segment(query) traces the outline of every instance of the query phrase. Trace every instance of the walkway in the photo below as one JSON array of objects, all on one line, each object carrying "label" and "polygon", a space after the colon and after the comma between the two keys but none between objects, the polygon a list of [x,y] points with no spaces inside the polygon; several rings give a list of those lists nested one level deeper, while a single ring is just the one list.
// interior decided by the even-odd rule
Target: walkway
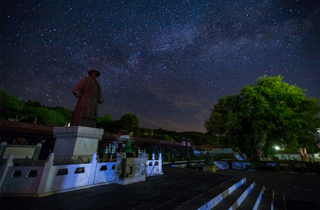
[{"label": "walkway", "polygon": [[296,174],[284,174],[276,172],[272,172],[256,171],[252,172],[244,170],[220,170],[215,173],[204,172],[191,169],[174,168],[164,165],[163,170],[164,174],[160,176],[148,177],[147,181],[124,186],[115,184],[101,186],[75,191],[57,194],[46,197],[34,198],[1,197],[0,209],[5,210],[33,210],[37,209],[56,210],[60,210],[79,209],[77,210],[104,209],[122,210],[131,209],[147,209],[174,209],[183,203],[231,179],[235,176],[246,177],[250,181],[256,181],[256,184],[265,185],[266,189],[274,189],[276,194],[284,194],[287,201],[287,209],[320,209],[319,193],[320,183],[320,179],[319,175]]}]

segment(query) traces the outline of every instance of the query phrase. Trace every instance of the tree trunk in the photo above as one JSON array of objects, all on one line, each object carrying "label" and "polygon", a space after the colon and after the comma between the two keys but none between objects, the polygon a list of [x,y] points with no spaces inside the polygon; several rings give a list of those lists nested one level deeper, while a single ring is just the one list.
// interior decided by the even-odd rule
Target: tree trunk
[{"label": "tree trunk", "polygon": [[298,150],[301,157],[302,162],[309,162],[309,159],[307,153],[306,148],[299,148],[299,150]]}]

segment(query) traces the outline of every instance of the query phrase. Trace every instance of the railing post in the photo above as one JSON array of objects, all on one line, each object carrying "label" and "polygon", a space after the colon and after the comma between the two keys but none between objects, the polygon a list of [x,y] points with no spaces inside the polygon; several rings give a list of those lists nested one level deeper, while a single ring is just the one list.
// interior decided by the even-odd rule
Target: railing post
[{"label": "railing post", "polygon": [[10,154],[7,159],[7,160],[3,165],[1,168],[0,175],[0,189],[5,179],[6,175],[7,172],[9,167],[13,166],[14,154]]},{"label": "railing post", "polygon": [[92,160],[90,162],[91,166],[90,164],[90,173],[88,183],[88,185],[93,185],[95,180],[96,170],[97,166],[97,162],[96,158],[97,156],[95,152],[92,157]]},{"label": "railing post", "polygon": [[159,173],[162,174],[163,174],[162,171],[162,157],[160,152],[159,155]]},{"label": "railing post", "polygon": [[51,169],[54,163],[53,161],[54,159],[54,153],[51,153],[47,159],[46,163],[45,163],[41,177],[39,184],[39,185],[38,189],[37,194],[43,193],[49,191],[52,186],[53,178],[54,174],[51,174]]},{"label": "railing post", "polygon": [[152,162],[153,164],[151,165],[155,166],[155,156],[153,152],[152,155]]}]

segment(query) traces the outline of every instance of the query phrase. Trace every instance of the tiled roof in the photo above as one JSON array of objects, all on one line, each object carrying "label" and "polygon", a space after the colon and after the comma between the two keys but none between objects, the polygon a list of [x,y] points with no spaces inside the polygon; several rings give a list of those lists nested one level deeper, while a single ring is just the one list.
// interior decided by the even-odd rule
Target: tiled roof
[{"label": "tiled roof", "polygon": [[[57,127],[53,125],[44,125],[14,121],[1,120],[0,123],[0,132],[3,136],[4,133],[11,134],[20,135],[37,136],[50,137],[54,138],[53,135],[53,127]],[[181,146],[181,142],[174,142],[162,140],[148,138],[138,137],[131,137],[132,140],[137,143],[146,143],[161,144],[175,146]],[[102,141],[114,141],[122,135],[115,133],[109,133],[105,132],[102,137]]]}]

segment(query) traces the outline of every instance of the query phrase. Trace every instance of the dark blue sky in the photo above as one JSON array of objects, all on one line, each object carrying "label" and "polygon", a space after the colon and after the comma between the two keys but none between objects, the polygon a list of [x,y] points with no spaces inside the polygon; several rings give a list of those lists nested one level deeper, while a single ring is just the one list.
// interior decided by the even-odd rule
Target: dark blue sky
[{"label": "dark blue sky", "polygon": [[102,73],[98,79],[102,87],[105,102],[99,106],[99,115],[109,114],[114,120],[118,119],[125,113],[135,113],[140,121],[140,127],[159,128],[180,131],[205,131],[203,124],[210,114],[210,109],[221,97],[236,93],[245,85],[254,84],[258,77],[265,75],[270,76],[282,75],[285,82],[307,90],[307,97],[320,97],[320,46],[319,1],[300,0],[296,1],[272,0],[254,1],[199,0],[179,1],[170,0],[164,1],[155,0],[99,1],[70,1],[48,0],[44,1],[12,0],[1,0],[1,88],[23,100],[35,100],[49,106],[61,106],[73,110],[77,101],[70,89],[94,67]]}]

